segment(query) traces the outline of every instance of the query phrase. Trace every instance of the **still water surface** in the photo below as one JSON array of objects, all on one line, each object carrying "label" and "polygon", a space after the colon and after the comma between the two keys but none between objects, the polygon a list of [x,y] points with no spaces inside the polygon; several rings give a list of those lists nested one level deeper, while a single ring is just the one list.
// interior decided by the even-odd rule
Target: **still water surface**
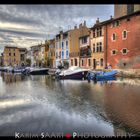
[{"label": "still water surface", "polygon": [[119,135],[123,136],[128,135],[140,135],[140,79],[117,79],[116,81],[102,82],[96,82],[98,83],[76,80],[66,80],[58,81],[53,79],[49,76],[29,76],[17,75],[5,73],[0,73],[0,136],[14,136],[15,132],[39,134],[43,132],[46,133],[52,133],[63,132],[64,134],[68,133],[72,134],[74,132],[82,133],[84,132],[93,133],[97,136],[114,136]]}]

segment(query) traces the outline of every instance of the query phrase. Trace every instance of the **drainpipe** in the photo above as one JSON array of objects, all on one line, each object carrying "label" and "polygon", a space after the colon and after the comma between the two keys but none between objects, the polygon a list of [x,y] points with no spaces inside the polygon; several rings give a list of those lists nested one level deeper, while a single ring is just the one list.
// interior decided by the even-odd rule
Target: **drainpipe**
[{"label": "drainpipe", "polygon": [[105,51],[106,49],[105,57],[106,61],[105,59],[105,65],[107,68],[107,44],[108,46],[107,38],[107,34],[108,36],[107,31],[107,25],[105,26],[106,28],[106,46]]}]

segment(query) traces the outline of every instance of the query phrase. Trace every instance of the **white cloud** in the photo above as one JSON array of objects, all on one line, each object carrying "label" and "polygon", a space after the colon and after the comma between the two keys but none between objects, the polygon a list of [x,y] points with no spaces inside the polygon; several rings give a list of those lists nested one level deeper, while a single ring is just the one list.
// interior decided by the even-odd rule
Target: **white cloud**
[{"label": "white cloud", "polygon": [[87,26],[90,27],[94,24],[98,16],[101,20],[101,21],[109,19],[110,15],[113,15],[113,5],[0,5],[0,50],[2,50],[5,44],[6,45],[11,45],[9,44],[15,45],[29,47],[33,45],[33,44],[37,44],[43,40],[45,41],[45,40],[48,36],[52,37],[58,33],[59,29],[61,26],[64,30],[68,30],[69,25],[72,29],[75,25],[78,25],[85,20],[86,20]]}]

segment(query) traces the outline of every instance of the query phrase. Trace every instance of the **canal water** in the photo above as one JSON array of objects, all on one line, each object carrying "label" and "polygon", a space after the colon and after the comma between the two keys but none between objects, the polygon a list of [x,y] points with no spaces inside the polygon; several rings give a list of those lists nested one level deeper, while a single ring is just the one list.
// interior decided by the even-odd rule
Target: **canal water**
[{"label": "canal water", "polygon": [[25,76],[18,74],[17,75],[5,73],[0,73],[0,136],[15,136],[16,132],[23,134],[27,133],[40,135],[42,133],[46,134],[54,133],[73,134],[74,131],[80,134],[89,133],[98,136],[132,136],[140,134],[140,79],[124,79],[120,78],[114,81],[102,82],[91,82],[79,80],[55,80],[49,76]]}]

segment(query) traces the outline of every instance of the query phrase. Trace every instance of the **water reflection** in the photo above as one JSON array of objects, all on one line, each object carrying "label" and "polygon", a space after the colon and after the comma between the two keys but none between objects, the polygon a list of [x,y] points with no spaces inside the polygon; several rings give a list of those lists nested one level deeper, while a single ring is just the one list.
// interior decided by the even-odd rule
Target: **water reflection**
[{"label": "water reflection", "polygon": [[[135,85],[133,80],[133,86],[129,86],[131,85],[130,79],[128,83],[125,80],[119,79],[117,81],[101,82],[94,83],[94,82],[81,81],[67,80],[58,81],[53,79],[49,76],[31,76],[25,77],[21,75],[10,75],[2,73],[0,81],[0,117],[1,115],[0,124],[0,135],[14,135],[15,131],[18,132],[31,132],[35,133],[48,132],[60,132],[69,133],[76,132],[91,132],[97,135],[105,135],[110,136],[118,135],[139,134],[140,130],[140,118],[139,120],[140,112],[140,102],[139,104],[140,96],[139,91],[140,87],[139,85]],[[138,83],[139,81],[135,82]]]},{"label": "water reflection", "polygon": [[0,73],[0,75],[4,83],[5,82],[7,84],[14,83],[12,82],[16,82],[19,81],[17,82],[22,81],[25,79],[25,76],[20,74],[4,73]]}]

